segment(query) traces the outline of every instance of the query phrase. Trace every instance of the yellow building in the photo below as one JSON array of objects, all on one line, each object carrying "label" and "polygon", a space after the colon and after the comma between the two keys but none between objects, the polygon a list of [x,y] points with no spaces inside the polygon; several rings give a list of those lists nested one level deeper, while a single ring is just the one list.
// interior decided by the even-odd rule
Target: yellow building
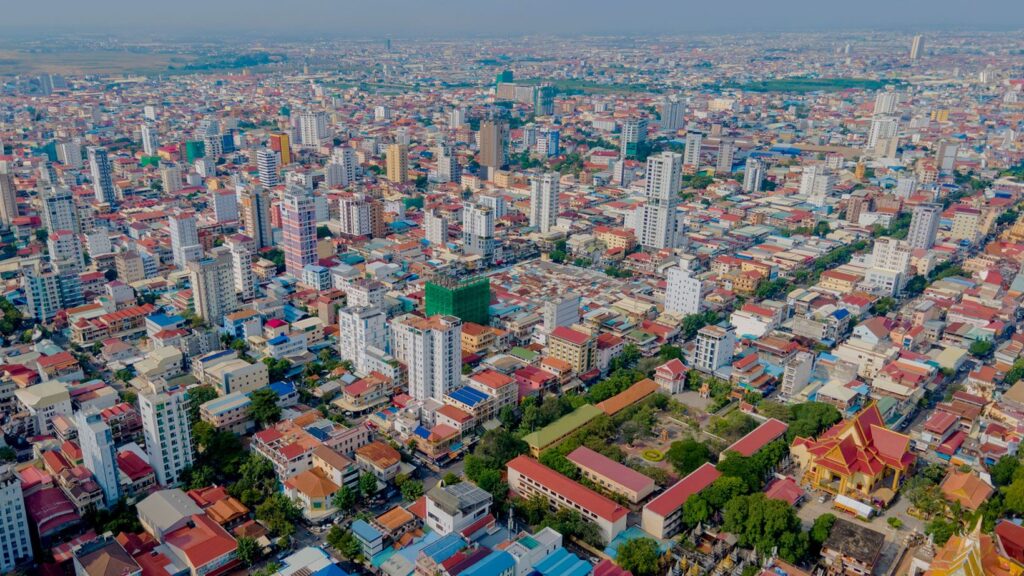
[{"label": "yellow building", "polygon": [[490,327],[470,322],[464,322],[462,327],[461,340],[461,346],[463,354],[475,354],[489,349],[495,344],[496,338],[496,334]]},{"label": "yellow building", "polygon": [[1022,576],[1024,569],[1018,562],[1001,554],[992,537],[981,532],[981,521],[980,517],[973,531],[962,536],[953,535],[938,552],[924,576]]},{"label": "yellow building", "polygon": [[270,134],[270,149],[279,153],[282,166],[286,166],[292,163],[290,152],[291,151],[289,135],[285,133]]},{"label": "yellow building", "polygon": [[588,372],[596,365],[596,339],[591,335],[563,326],[559,326],[550,334],[548,344],[548,354],[552,357],[568,363],[574,372],[581,374]]},{"label": "yellow building", "polygon": [[841,294],[847,294],[851,293],[855,290],[858,283],[862,278],[856,275],[846,273],[835,270],[829,270],[822,273],[820,279],[819,284],[823,289],[835,292]]},{"label": "yellow building", "polygon": [[603,227],[599,227],[596,231],[596,237],[598,241],[602,243],[609,249],[613,249],[620,248],[626,251],[632,250],[636,244],[636,238],[632,231],[621,229]]},{"label": "yellow building", "polygon": [[392,182],[401,184],[408,181],[408,146],[396,143],[388,146],[386,153],[386,178]]}]

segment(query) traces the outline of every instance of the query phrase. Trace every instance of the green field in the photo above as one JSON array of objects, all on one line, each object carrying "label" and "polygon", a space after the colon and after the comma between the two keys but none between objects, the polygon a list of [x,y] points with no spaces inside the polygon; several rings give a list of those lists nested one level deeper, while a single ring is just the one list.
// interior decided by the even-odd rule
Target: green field
[{"label": "green field", "polygon": [[517,80],[516,83],[529,85],[550,84],[561,94],[599,94],[630,93],[659,92],[661,91],[642,84],[631,85],[627,84],[603,84],[589,81],[572,79],[555,79],[551,80],[537,79],[528,79],[524,80]]},{"label": "green field", "polygon": [[805,93],[821,91],[826,92],[837,92],[851,89],[864,90],[878,90],[884,88],[887,84],[898,83],[897,81],[887,80],[877,80],[857,78],[826,78],[792,77],[737,84],[722,85],[721,88],[737,89],[752,92],[780,92]]}]

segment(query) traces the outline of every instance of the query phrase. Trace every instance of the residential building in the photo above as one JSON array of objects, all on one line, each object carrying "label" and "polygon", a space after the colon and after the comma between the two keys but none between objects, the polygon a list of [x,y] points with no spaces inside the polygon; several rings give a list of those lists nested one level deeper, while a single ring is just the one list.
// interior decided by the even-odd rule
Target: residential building
[{"label": "residential building", "polygon": [[910,226],[907,238],[907,242],[912,249],[929,249],[934,246],[942,210],[942,205],[933,203],[921,203],[914,207]]},{"label": "residential building", "polygon": [[689,268],[685,263],[669,269],[667,273],[667,282],[665,292],[665,310],[674,313],[681,315],[697,314],[702,310],[704,293],[703,283],[700,279],[695,277]]},{"label": "residential building", "polygon": [[239,303],[236,291],[233,255],[230,249],[222,246],[214,249],[209,256],[188,263],[193,293],[193,307],[196,315],[213,325],[221,324],[225,315],[238,309]]},{"label": "residential building", "polygon": [[459,533],[488,515],[493,499],[491,494],[469,482],[465,481],[451,485],[444,486],[439,483],[429,490],[426,495],[426,524],[435,532],[442,536],[453,533]]},{"label": "residential building", "polygon": [[110,507],[116,504],[121,497],[117,456],[111,430],[99,412],[87,412],[81,411],[76,413],[76,425],[78,432],[79,445],[82,451],[83,464],[92,472],[95,479],[103,491],[106,506]]},{"label": "residential building", "polygon": [[552,330],[548,337],[547,351],[550,356],[569,363],[573,371],[581,375],[596,367],[596,339],[591,335],[564,326],[560,326]]},{"label": "residential building", "polygon": [[113,180],[112,171],[107,149],[100,147],[88,147],[87,152],[90,168],[92,183],[96,200],[99,203],[114,204],[117,200],[117,192]]},{"label": "residential building", "polygon": [[272,150],[264,148],[257,151],[257,158],[258,178],[261,185],[268,188],[271,188],[278,185],[279,181],[278,168],[279,165],[278,154]]},{"label": "residential building", "polygon": [[340,359],[352,362],[355,373],[361,376],[366,376],[371,372],[370,353],[370,348],[384,350],[387,346],[387,326],[386,315],[381,308],[355,307],[349,307],[338,310],[339,331],[337,335]]},{"label": "residential building", "polygon": [[185,270],[188,263],[200,259],[204,251],[199,240],[196,218],[194,214],[186,213],[187,214],[172,215],[168,217],[168,223],[175,266]]},{"label": "residential building", "polygon": [[638,231],[639,243],[644,247],[658,249],[675,248],[676,220],[676,212],[682,172],[682,156],[671,152],[663,152],[648,158],[644,194],[644,203],[639,209]]},{"label": "residential building", "polygon": [[546,172],[542,174],[535,174],[530,177],[531,194],[530,205],[530,226],[542,233],[548,233],[555,225],[558,213],[559,185],[560,175],[556,172]]},{"label": "residential building", "polygon": [[33,559],[32,543],[27,520],[25,504],[22,488],[22,483],[19,477],[14,471],[10,464],[0,467],[0,507],[4,512],[0,517],[0,571],[7,573],[13,571],[16,566],[28,560]]},{"label": "residential building", "polygon": [[409,180],[408,152],[408,145],[395,143],[388,146],[386,153],[386,177],[392,182],[399,184],[403,184]]},{"label": "residential building", "polygon": [[315,203],[313,198],[301,190],[291,188],[286,191],[280,207],[283,239],[282,245],[285,255],[285,262],[286,272],[297,278],[301,278],[305,265],[316,263],[316,228]]},{"label": "residential building", "polygon": [[408,373],[408,392],[414,399],[422,401],[431,399],[441,402],[445,395],[459,386],[461,371],[461,320],[455,317],[438,315],[425,318],[405,314],[392,320],[393,352],[396,359],[406,365]]},{"label": "residential building", "polygon": [[732,327],[726,327],[714,325],[702,328],[698,331],[696,341],[696,349],[694,359],[694,367],[703,372],[714,373],[721,368],[731,364],[735,346],[735,335]]},{"label": "residential building", "polygon": [[188,395],[182,388],[173,388],[159,392],[141,392],[138,397],[147,453],[150,458],[150,464],[154,469],[158,483],[163,486],[173,486],[178,484],[181,470],[191,466],[193,461],[191,431],[188,419]]},{"label": "residential building", "polygon": [[253,239],[255,251],[270,246],[274,243],[271,225],[270,212],[270,195],[265,189],[257,188],[244,190],[241,195],[241,220],[247,236]]}]

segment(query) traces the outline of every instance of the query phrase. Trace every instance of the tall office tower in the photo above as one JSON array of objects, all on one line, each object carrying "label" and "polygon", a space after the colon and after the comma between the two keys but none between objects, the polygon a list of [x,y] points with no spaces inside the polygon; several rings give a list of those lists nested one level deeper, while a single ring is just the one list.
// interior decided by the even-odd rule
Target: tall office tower
[{"label": "tall office tower", "polygon": [[466,112],[464,108],[460,107],[456,107],[448,112],[448,125],[449,129],[458,129],[466,123]]},{"label": "tall office tower", "polygon": [[506,200],[504,196],[500,195],[480,194],[476,199],[477,205],[485,206],[493,210],[495,219],[500,219],[508,214],[508,208]]},{"label": "tall office tower", "polygon": [[635,158],[639,152],[639,148],[646,142],[647,134],[647,120],[643,118],[631,118],[624,120],[621,128],[620,141],[620,156],[623,158]]},{"label": "tall office tower", "polygon": [[300,144],[305,147],[320,147],[331,135],[329,131],[327,115],[322,112],[310,112],[299,115],[299,128]]},{"label": "tall office tower", "polygon": [[247,189],[242,192],[241,205],[241,216],[246,235],[253,239],[255,247],[257,251],[263,248],[274,245],[270,215],[270,205],[271,201],[269,192],[261,188],[255,189]]},{"label": "tall office tower", "polygon": [[386,175],[387,179],[394,183],[404,183],[408,181],[408,147],[402,144],[394,143],[388,146],[386,152]]},{"label": "tall office tower", "polygon": [[229,222],[235,222],[239,220],[239,211],[237,197],[236,193],[232,190],[222,189],[224,188],[210,191],[210,199],[214,209],[215,218],[218,223]]},{"label": "tall office tower", "polygon": [[702,372],[713,373],[720,368],[731,363],[735,347],[735,335],[734,330],[731,326],[727,327],[712,325],[700,329],[697,334],[694,360],[694,366]]},{"label": "tall office tower", "polygon": [[177,192],[181,190],[183,186],[182,181],[182,172],[180,166],[175,163],[171,163],[165,164],[161,163],[160,168],[161,180],[163,192],[169,194]]},{"label": "tall office tower", "polygon": [[285,133],[270,134],[268,141],[270,149],[278,153],[281,165],[286,166],[292,163],[291,154],[290,136]]},{"label": "tall office tower", "polygon": [[81,145],[75,141],[57,143],[56,149],[58,161],[70,168],[80,169],[84,166],[81,150]]},{"label": "tall office tower", "polygon": [[925,43],[922,35],[915,35],[913,38],[910,53],[910,60],[916,60],[920,59],[923,55]]},{"label": "tall office tower", "polygon": [[47,263],[38,261],[32,264],[23,265],[20,269],[22,280],[22,287],[25,292],[30,316],[40,321],[48,321],[54,317],[61,308],[67,308],[81,305],[83,301],[80,278],[77,273],[60,274]]},{"label": "tall office tower", "polygon": [[314,199],[302,190],[291,188],[285,192],[280,208],[283,241],[282,245],[285,255],[286,272],[296,278],[301,278],[305,265],[316,263],[316,233],[315,204]]},{"label": "tall office tower", "polygon": [[171,215],[168,219],[169,232],[171,237],[172,253],[175,266],[180,269],[185,269],[188,262],[197,260],[202,256],[203,250],[199,240],[196,218],[193,213],[185,213],[187,214]]},{"label": "tall office tower", "polygon": [[912,249],[907,242],[891,238],[877,238],[873,246],[871,262],[872,264],[865,274],[864,283],[872,288],[889,296],[896,296],[902,289],[908,279],[911,266]]},{"label": "tall office tower", "polygon": [[929,249],[934,246],[942,210],[942,205],[933,203],[922,203],[914,207],[907,240],[911,248]]},{"label": "tall office tower", "polygon": [[560,152],[560,131],[556,129],[544,129],[538,132],[535,147],[535,152],[538,156],[551,158],[549,157],[557,156]]},{"label": "tall office tower", "polygon": [[899,176],[897,179],[897,183],[894,192],[896,197],[906,199],[915,194],[917,187],[917,180],[912,174],[907,176]]},{"label": "tall office tower", "polygon": [[457,183],[461,181],[461,170],[451,146],[445,144],[438,147],[436,151],[436,180],[441,183],[453,182]]},{"label": "tall office tower", "polygon": [[461,375],[461,320],[456,317],[436,315],[428,318],[424,318],[407,314],[394,319],[391,325],[394,357],[408,367],[408,392],[415,400],[422,401],[429,399],[441,401],[445,395],[459,386]]},{"label": "tall office tower", "polygon": [[848,200],[846,210],[845,220],[849,223],[856,225],[859,223],[861,214],[863,213],[866,200],[865,196],[854,194]]},{"label": "tall office tower", "polygon": [[80,411],[75,413],[76,425],[84,466],[92,472],[104,495],[106,507],[113,506],[121,497],[119,478],[120,473],[117,463],[115,446],[111,430],[98,411]]},{"label": "tall office tower", "polygon": [[143,110],[145,119],[156,122],[157,118],[157,108],[152,105],[146,105]]},{"label": "tall office tower", "polygon": [[252,300],[255,296],[255,282],[252,264],[253,254],[251,248],[252,244],[249,238],[241,235],[233,235],[226,238],[225,245],[230,252],[234,287],[238,300],[245,302]]},{"label": "tall office tower", "polygon": [[800,184],[799,193],[807,197],[809,202],[821,206],[832,193],[834,186],[834,176],[828,168],[822,165],[811,165],[804,166]]},{"label": "tall office tower", "polygon": [[877,93],[874,105],[873,114],[878,115],[891,115],[895,113],[899,99],[899,95],[895,92],[886,90]]},{"label": "tall office tower", "polygon": [[481,122],[479,132],[479,145],[478,164],[488,169],[487,177],[491,177],[493,172],[506,164],[506,141],[508,133],[508,127],[506,123],[500,120],[490,119]]},{"label": "tall office tower", "polygon": [[178,484],[181,471],[193,464],[191,428],[188,418],[189,399],[184,388],[176,387],[163,391],[154,391],[142,392],[138,396],[144,436],[149,462],[155,472],[157,483],[163,486],[174,486]]},{"label": "tall office tower", "polygon": [[0,509],[4,510],[0,518],[0,549],[3,553],[0,557],[0,573],[11,573],[17,565],[34,558],[20,477],[15,472],[12,464],[0,465]]},{"label": "tall office tower", "polygon": [[341,359],[352,362],[357,375],[366,376],[371,370],[366,349],[371,346],[379,350],[384,350],[386,346],[386,340],[387,314],[379,307],[347,307],[338,310],[339,331],[338,338],[339,354]]},{"label": "tall office tower", "polygon": [[682,166],[682,157],[679,153],[663,152],[648,158],[647,163],[644,195],[646,200],[640,209],[639,232],[639,241],[642,246],[656,249],[673,248],[675,244],[676,220],[676,209],[681,182]]},{"label": "tall office tower", "polygon": [[936,156],[936,165],[940,173],[948,173],[954,170],[959,148],[959,143],[942,140],[937,147]]},{"label": "tall office tower", "polygon": [[50,260],[53,266],[61,274],[69,273],[78,274],[84,271],[85,263],[81,241],[77,234],[69,230],[58,230],[48,236],[47,243]]},{"label": "tall office tower", "polygon": [[153,156],[160,145],[156,127],[148,123],[144,123],[141,128],[141,134],[144,152],[147,155]]},{"label": "tall office tower", "polygon": [[429,211],[424,216],[425,238],[432,247],[443,247],[448,241],[448,220],[436,211]]},{"label": "tall office tower", "polygon": [[880,139],[889,139],[897,137],[898,133],[898,119],[892,116],[884,115],[875,115],[872,119],[868,135],[867,144],[868,149],[875,149]]},{"label": "tall office tower", "polygon": [[260,183],[266,187],[273,187],[277,185],[279,181],[278,172],[278,155],[272,150],[264,148],[257,151],[257,164]]},{"label": "tall office tower", "polygon": [[683,158],[683,166],[686,167],[687,172],[696,172],[700,170],[700,163],[703,138],[703,133],[692,131],[687,133]]},{"label": "tall office tower", "polygon": [[661,101],[661,114],[660,125],[663,132],[674,133],[684,126],[685,107],[684,102],[680,101],[675,95],[665,95]]},{"label": "tall office tower", "polygon": [[57,173],[52,163],[48,160],[41,160],[39,164],[38,171],[40,183],[46,186],[53,186],[59,184]]},{"label": "tall office tower", "polygon": [[16,190],[14,182],[13,175],[0,168],[0,223],[5,229],[10,228],[12,223],[19,215]]},{"label": "tall office tower", "polygon": [[673,267],[668,270],[664,304],[667,311],[682,315],[688,315],[700,313],[702,309],[703,282],[695,277],[688,264],[683,263],[678,266]]},{"label": "tall office tower", "polygon": [[543,327],[545,332],[549,333],[559,326],[564,326],[568,327],[580,322],[580,311],[581,297],[577,294],[569,292],[554,298],[545,300],[543,306]]},{"label": "tall office tower", "polygon": [[72,195],[70,189],[63,187],[55,187],[51,188],[44,188],[41,192],[43,204],[43,221],[47,231],[51,234],[58,230],[70,230],[76,233],[81,232]]},{"label": "tall office tower", "polygon": [[719,149],[716,166],[716,173],[721,174],[728,174],[732,173],[732,168],[734,160],[735,143],[730,139],[722,138],[719,144]]},{"label": "tall office tower", "polygon": [[204,158],[215,163],[216,159],[224,154],[223,143],[223,135],[219,134],[211,134],[209,135],[205,135],[202,140],[204,149]]},{"label": "tall office tower", "polygon": [[555,90],[553,86],[547,85],[541,85],[533,92],[534,102],[534,114],[539,117],[542,116],[550,116],[554,114],[554,102]]},{"label": "tall office tower", "polygon": [[540,174],[534,174],[530,176],[531,193],[530,208],[530,226],[537,229],[542,233],[548,233],[556,224],[558,213],[559,183],[560,175],[556,172],[547,172]]},{"label": "tall office tower", "polygon": [[743,189],[745,192],[752,193],[761,191],[766,167],[763,161],[753,157],[748,157],[745,166]]},{"label": "tall office tower", "polygon": [[86,250],[90,257],[94,259],[99,256],[113,253],[113,245],[110,240],[109,236],[110,232],[106,229],[100,229],[84,235]]},{"label": "tall office tower", "polygon": [[106,148],[98,147],[88,147],[87,152],[89,160],[92,182],[97,202],[112,204],[116,203],[117,197],[115,187],[112,178],[112,172],[107,150]]},{"label": "tall office tower", "polygon": [[325,168],[325,183],[328,188],[335,188],[347,186],[355,182],[357,161],[354,149],[346,146],[334,148],[332,155]]},{"label": "tall office tower", "polygon": [[370,202],[361,195],[356,195],[338,199],[340,226],[342,234],[350,236],[370,236],[371,232],[370,211]]},{"label": "tall office tower", "polygon": [[213,249],[209,256],[188,263],[187,267],[190,274],[195,314],[215,326],[220,325],[225,314],[238,310],[232,253],[229,248],[222,246]]},{"label": "tall office tower", "polygon": [[481,255],[485,265],[492,262],[495,250],[495,220],[494,211],[488,207],[473,204],[469,204],[463,207],[463,235],[464,251],[469,254]]}]

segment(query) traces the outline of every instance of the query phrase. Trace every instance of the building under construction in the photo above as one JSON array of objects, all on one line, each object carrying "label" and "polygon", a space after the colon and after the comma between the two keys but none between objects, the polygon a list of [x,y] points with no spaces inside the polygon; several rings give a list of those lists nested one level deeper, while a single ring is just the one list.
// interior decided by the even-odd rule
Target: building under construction
[{"label": "building under construction", "polygon": [[426,283],[425,296],[425,312],[428,317],[440,314],[458,317],[464,322],[471,322],[487,326],[489,320],[490,288],[489,278],[479,278],[460,282],[454,278],[438,277]]}]

